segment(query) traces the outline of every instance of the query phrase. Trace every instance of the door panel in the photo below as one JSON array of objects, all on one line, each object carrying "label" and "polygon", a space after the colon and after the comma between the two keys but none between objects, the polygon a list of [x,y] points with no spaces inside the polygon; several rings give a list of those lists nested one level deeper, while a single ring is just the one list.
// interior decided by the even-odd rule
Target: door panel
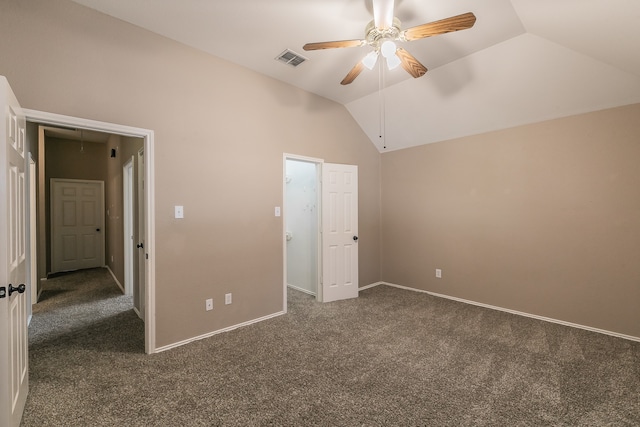
[{"label": "door panel", "polygon": [[141,318],[145,320],[145,314],[146,308],[145,304],[146,296],[145,292],[146,276],[146,230],[146,225],[145,220],[146,216],[145,205],[146,192],[145,187],[145,169],[144,150],[138,151],[137,174],[137,205],[138,211],[137,238],[138,256],[137,260],[138,278],[137,284],[138,286],[138,308]]},{"label": "door panel", "polygon": [[322,283],[323,293],[322,300],[325,302],[358,297],[358,245],[357,241],[358,223],[358,191],[357,166],[323,163],[322,191],[323,197],[323,278]]},{"label": "door panel", "polygon": [[104,185],[102,181],[92,181],[51,179],[52,243],[52,272],[69,271],[87,268],[100,267],[104,265],[104,213]]},{"label": "door panel", "polygon": [[28,389],[27,292],[14,292],[9,296],[10,285],[16,287],[26,283],[26,261],[25,172],[26,168],[25,151],[25,120],[17,101],[4,77],[0,77],[0,108],[5,114],[0,123],[0,286],[6,291],[0,299],[0,425],[14,427],[20,424]]}]

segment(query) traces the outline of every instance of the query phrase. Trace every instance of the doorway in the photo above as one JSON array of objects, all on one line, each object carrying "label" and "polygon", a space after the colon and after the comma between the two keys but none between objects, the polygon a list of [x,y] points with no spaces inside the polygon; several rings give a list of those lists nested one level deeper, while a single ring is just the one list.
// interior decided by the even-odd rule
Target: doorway
[{"label": "doorway", "polygon": [[319,221],[318,164],[313,162],[290,159],[286,159],[285,182],[286,193],[285,202],[285,241],[287,256],[287,286],[317,297],[319,280]]},{"label": "doorway", "polygon": [[358,276],[358,168],[354,165],[325,163],[324,160],[288,154],[284,153],[283,158],[283,278],[283,312],[287,312],[287,292],[290,287],[315,296],[317,301],[327,302],[358,297]]},{"label": "doorway", "polygon": [[144,232],[145,236],[145,264],[139,267],[145,270],[145,282],[140,288],[140,294],[144,293],[144,300],[145,312],[144,316],[145,340],[145,353],[150,354],[156,352],[155,333],[155,255],[153,250],[155,241],[154,180],[153,158],[154,150],[154,136],[153,131],[139,128],[60,115],[33,110],[24,110],[28,122],[44,125],[101,132],[127,137],[142,138],[146,157],[145,167],[143,173],[146,184],[142,197],[145,208]]},{"label": "doorway", "polygon": [[295,289],[314,296],[316,300],[322,301],[321,272],[321,255],[320,214],[321,206],[320,187],[321,171],[323,160],[301,156],[285,154],[283,165],[283,200],[284,270],[284,292],[283,311],[287,312],[287,298],[288,288]]}]

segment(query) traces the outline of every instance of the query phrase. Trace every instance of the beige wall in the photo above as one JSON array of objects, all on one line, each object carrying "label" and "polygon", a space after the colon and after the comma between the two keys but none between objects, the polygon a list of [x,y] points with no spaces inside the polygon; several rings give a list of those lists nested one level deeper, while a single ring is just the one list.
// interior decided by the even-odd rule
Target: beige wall
[{"label": "beige wall", "polygon": [[[156,288],[157,346],[162,346],[281,311],[282,307],[283,256],[281,218],[273,217],[274,206],[282,206],[282,152],[322,158],[329,162],[358,164],[360,180],[360,285],[379,281],[379,154],[343,106],[263,76],[65,0],[5,0],[0,3],[0,74],[6,76],[24,108],[26,108],[150,129],[155,132],[156,220]],[[184,205],[185,220],[173,219],[173,205]],[[223,297],[226,292],[233,292],[233,305],[224,306]],[[212,313],[204,310],[205,298],[215,299]]]},{"label": "beige wall", "polygon": [[[384,281],[633,336],[640,337],[640,122],[640,104],[624,107],[388,153],[382,155],[382,277]],[[442,269],[443,279],[435,279],[435,268]]]}]

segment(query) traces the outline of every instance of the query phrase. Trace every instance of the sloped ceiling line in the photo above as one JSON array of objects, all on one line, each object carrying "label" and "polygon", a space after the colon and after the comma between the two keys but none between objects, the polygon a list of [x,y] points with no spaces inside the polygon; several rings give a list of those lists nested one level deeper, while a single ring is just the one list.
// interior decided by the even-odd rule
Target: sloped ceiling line
[{"label": "sloped ceiling line", "polygon": [[[425,76],[415,80],[402,70],[387,74],[385,94],[387,116],[386,139],[389,149],[398,149],[585,112],[640,102],[640,24],[640,2],[634,0],[585,0],[430,0],[397,0],[396,15],[402,17],[405,28],[471,11],[478,17],[472,29],[407,43],[403,46],[430,70]],[[284,67],[272,58],[287,47],[298,51],[307,42],[362,38],[365,26],[371,19],[370,0],[279,0],[275,1],[247,0],[228,2],[202,2],[198,0],[142,0],[134,2],[127,0],[72,0],[78,3],[308,91],[343,104],[380,151],[384,151],[378,138],[379,121],[378,102],[371,102],[378,89],[377,72],[364,73],[348,87],[338,84],[344,76],[368,51],[364,48],[347,48],[308,52],[309,61],[296,68]]]}]

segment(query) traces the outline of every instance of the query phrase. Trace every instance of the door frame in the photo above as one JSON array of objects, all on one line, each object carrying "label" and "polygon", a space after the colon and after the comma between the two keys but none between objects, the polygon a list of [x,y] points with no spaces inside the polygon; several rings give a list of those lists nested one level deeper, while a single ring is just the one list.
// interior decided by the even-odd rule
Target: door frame
[{"label": "door frame", "polygon": [[133,287],[134,279],[133,274],[134,270],[133,265],[133,240],[134,222],[133,218],[134,210],[133,205],[134,201],[133,172],[134,167],[133,164],[133,155],[123,166],[123,205],[124,261],[124,285],[125,295],[133,295]]},{"label": "door frame", "polygon": [[125,136],[143,138],[146,159],[144,172],[146,185],[144,195],[144,200],[146,219],[145,225],[146,239],[145,251],[148,258],[145,267],[145,314],[144,318],[145,332],[145,353],[151,354],[156,352],[155,295],[155,200],[154,141],[154,131],[152,130],[98,121],[28,109],[23,109],[27,122],[64,127],[97,131]]},{"label": "door frame", "polygon": [[283,269],[283,312],[287,313],[288,280],[287,251],[286,231],[287,205],[286,201],[287,197],[286,166],[287,160],[298,161],[315,164],[316,168],[318,222],[317,231],[317,271],[318,276],[317,281],[316,300],[321,302],[323,293],[322,285],[320,280],[322,272],[322,235],[321,231],[322,223],[321,219],[322,205],[321,189],[322,179],[321,179],[323,159],[284,153],[283,156],[283,166],[282,221]]},{"label": "door frame", "polygon": [[37,303],[40,291],[39,283],[37,272],[37,234],[36,230],[37,218],[37,189],[37,165],[32,153],[29,153],[28,159],[29,179],[28,202],[29,232],[28,236],[29,242],[29,256],[28,260],[29,284],[30,299],[31,303],[28,309],[30,323],[32,315],[32,305]]}]

